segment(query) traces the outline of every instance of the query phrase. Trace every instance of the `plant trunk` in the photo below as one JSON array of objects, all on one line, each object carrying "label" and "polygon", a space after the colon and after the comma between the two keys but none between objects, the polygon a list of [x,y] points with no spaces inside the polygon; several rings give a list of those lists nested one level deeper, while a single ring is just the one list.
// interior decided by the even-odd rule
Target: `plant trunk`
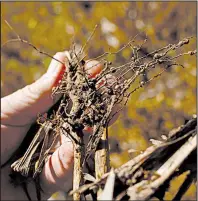
[{"label": "plant trunk", "polygon": [[[75,144],[74,157],[74,165],[73,182],[73,189],[74,191],[78,189],[83,182],[83,176],[82,165],[85,151],[84,148],[83,136],[78,137],[78,142],[80,143]],[[81,196],[79,192],[77,192],[73,194],[73,200],[81,200]]]},{"label": "plant trunk", "polygon": [[[97,180],[101,178],[104,174],[108,172],[110,168],[109,151],[108,135],[107,130],[104,129],[98,149],[95,154],[95,170],[96,178]],[[102,189],[99,189],[97,193],[97,197],[99,197],[100,193],[101,193]]]}]

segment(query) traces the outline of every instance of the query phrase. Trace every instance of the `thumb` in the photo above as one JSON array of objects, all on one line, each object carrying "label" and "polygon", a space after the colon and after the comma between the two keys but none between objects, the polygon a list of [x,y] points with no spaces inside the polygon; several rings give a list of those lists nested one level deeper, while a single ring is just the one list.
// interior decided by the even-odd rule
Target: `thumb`
[{"label": "thumb", "polygon": [[52,194],[56,191],[60,190],[64,190],[66,192],[72,187],[73,169],[74,149],[74,148],[73,144],[69,138],[63,135],[61,137],[62,144],[48,159],[44,167],[40,176],[42,189],[47,193],[47,192]]},{"label": "thumb", "polygon": [[[49,66],[48,70],[42,77],[32,84],[25,87],[17,91],[16,92],[1,99],[2,108],[1,115],[2,119],[5,123],[17,125],[23,125],[31,123],[34,121],[38,113],[42,113],[46,111],[53,105],[55,101],[51,97],[52,88],[56,85],[61,78],[64,72],[65,66],[61,63],[65,63],[67,58],[65,52],[60,52],[55,54],[54,58],[51,62]],[[56,61],[59,60],[60,62]]]}]

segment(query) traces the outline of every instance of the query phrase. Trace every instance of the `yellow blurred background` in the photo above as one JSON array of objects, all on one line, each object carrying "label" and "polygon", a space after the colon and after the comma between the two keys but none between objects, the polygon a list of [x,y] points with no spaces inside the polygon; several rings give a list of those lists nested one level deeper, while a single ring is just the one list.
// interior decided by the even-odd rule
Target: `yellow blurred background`
[{"label": "yellow blurred background", "polygon": [[[144,46],[144,51],[148,52],[164,46],[170,43],[176,43],[185,37],[192,36],[196,36],[196,14],[197,2],[1,2],[1,9],[2,16],[1,21],[1,42],[2,44],[11,39],[17,38],[14,31],[9,28],[4,21],[4,19],[9,22],[20,37],[27,40],[43,51],[53,56],[57,52],[70,49],[73,40],[78,46],[83,45],[97,23],[99,25],[93,38],[88,45],[87,52],[89,58],[95,57],[110,49],[116,51],[128,42],[129,38],[142,31],[148,34],[148,41]],[[186,68],[174,67],[155,80],[145,87],[132,94],[127,107],[123,110],[117,122],[109,128],[110,137],[116,141],[112,145],[115,151],[111,156],[111,164],[115,167],[119,166],[151,145],[150,138],[158,140],[162,140],[161,135],[166,135],[171,129],[179,126],[191,117],[196,111],[196,57],[184,56],[177,61]],[[39,78],[46,70],[51,59],[35,50],[27,45],[19,42],[5,44],[1,51],[1,97],[5,96],[30,83]],[[132,52],[128,48],[120,53],[118,57],[113,58],[113,62],[119,63],[123,63],[132,56]],[[172,198],[185,176],[181,176],[171,186],[170,193],[167,193],[166,198],[168,200]],[[192,185],[183,199],[189,200],[195,199],[196,193],[195,185]],[[196,38],[193,38],[189,45],[182,48],[181,52],[192,50],[196,50]],[[130,154],[128,152],[130,148],[138,151]]]}]

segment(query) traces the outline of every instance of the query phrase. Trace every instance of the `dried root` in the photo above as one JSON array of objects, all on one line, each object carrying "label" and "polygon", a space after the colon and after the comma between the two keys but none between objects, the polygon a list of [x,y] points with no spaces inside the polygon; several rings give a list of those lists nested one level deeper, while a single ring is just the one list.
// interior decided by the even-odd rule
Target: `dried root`
[{"label": "dried root", "polygon": [[[117,111],[112,114],[112,109],[117,105],[126,105],[132,93],[158,77],[169,68],[176,65],[183,66],[175,61],[176,59],[187,54],[191,56],[196,54],[196,50],[185,53],[176,54],[176,56],[169,56],[169,53],[178,49],[186,45],[190,42],[191,37],[183,39],[176,44],[170,44],[146,55],[138,56],[142,47],[147,41],[146,35],[141,45],[135,46],[133,43],[138,35],[133,38],[122,48],[116,52],[106,52],[102,55],[96,58],[104,66],[103,71],[93,78],[89,78],[89,74],[84,68],[85,60],[85,56],[84,52],[85,46],[77,52],[74,45],[72,50],[67,52],[67,59],[66,64],[67,68],[62,79],[57,87],[53,89],[52,96],[61,95],[61,98],[57,105],[51,109],[46,120],[40,124],[40,129],[36,132],[33,140],[22,157],[12,164],[13,173],[19,173],[24,177],[36,180],[54,143],[56,138],[62,133],[70,137],[74,145],[75,149],[73,190],[75,191],[74,196],[74,200],[78,200],[82,199],[81,194],[76,190],[84,183],[83,178],[83,168],[91,154],[95,152],[107,126],[112,117],[120,111]],[[130,48],[133,56],[123,65],[115,66],[107,59],[110,54],[119,54],[124,48]],[[108,170],[108,158],[100,162],[98,158],[101,153],[97,151],[96,158],[97,163],[95,176],[101,175],[102,166],[104,166],[102,175]],[[84,127],[93,127],[93,131],[90,137],[87,146],[84,145],[83,132]],[[29,42],[24,40],[16,33],[17,38],[6,43],[19,41],[32,47],[41,53],[54,58],[46,53],[37,49],[34,45]],[[161,72],[146,80],[141,80],[147,73],[157,68],[162,68]],[[112,76],[116,79],[109,81]],[[106,144],[104,150],[109,149]],[[69,108],[70,103],[72,103],[72,108]],[[143,173],[139,172],[138,177]],[[132,170],[134,171],[140,166],[139,166]],[[6,22],[13,31],[11,26]],[[107,136],[105,140],[108,141]]]}]

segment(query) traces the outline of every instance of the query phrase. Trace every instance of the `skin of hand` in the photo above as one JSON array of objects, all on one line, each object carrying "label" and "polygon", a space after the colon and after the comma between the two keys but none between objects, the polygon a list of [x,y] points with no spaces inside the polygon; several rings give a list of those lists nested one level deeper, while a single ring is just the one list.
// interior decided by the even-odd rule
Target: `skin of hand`
[{"label": "skin of hand", "polygon": [[[58,100],[53,100],[51,97],[52,88],[57,85],[58,82],[61,78],[67,66],[65,66],[59,62],[53,59],[51,62],[47,71],[42,77],[35,82],[23,88],[8,96],[1,98],[1,165],[5,163],[19,146],[24,138],[31,125],[37,118],[38,113],[44,113]],[[72,174],[73,168],[73,145],[69,138],[65,136],[61,136],[59,146],[52,155],[50,155],[48,160],[44,167],[40,177],[41,186],[44,191],[42,195],[42,199],[48,199],[52,194],[58,190],[62,190],[67,191],[71,185],[72,177],[67,177]],[[9,182],[10,164],[1,169],[1,200],[26,200],[27,198],[21,187],[15,187]],[[102,67],[101,64],[94,60],[85,64],[85,69],[87,69],[91,78],[101,71]],[[36,201],[36,196],[34,184],[30,183],[28,186],[28,191],[32,199]],[[65,52],[59,52],[53,57],[64,63],[67,58]]]}]

